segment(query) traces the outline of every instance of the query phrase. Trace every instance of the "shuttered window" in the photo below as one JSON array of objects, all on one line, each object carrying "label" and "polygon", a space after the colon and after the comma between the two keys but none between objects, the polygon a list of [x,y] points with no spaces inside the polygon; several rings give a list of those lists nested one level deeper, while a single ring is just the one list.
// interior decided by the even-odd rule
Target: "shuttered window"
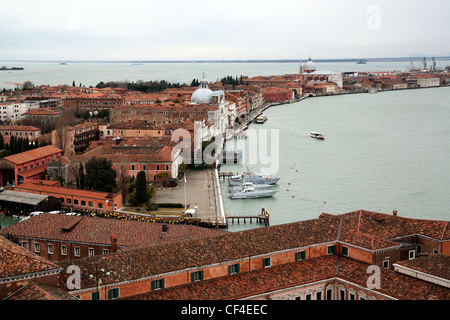
[{"label": "shuttered window", "polygon": [[159,280],[155,280],[151,282],[151,287],[152,291],[157,290],[164,289],[164,279],[157,279]]},{"label": "shuttered window", "polygon": [[108,299],[110,300],[119,298],[119,288],[115,288],[108,290]]},{"label": "shuttered window", "polygon": [[264,258],[262,262],[263,262],[263,268],[270,267],[271,265],[271,259],[269,256],[268,258]]},{"label": "shuttered window", "polygon": [[299,251],[301,252],[296,252],[295,255],[295,259],[296,261],[305,260],[306,258],[306,252],[304,251]]},{"label": "shuttered window", "polygon": [[191,274],[191,278],[192,282],[199,281],[203,280],[203,271],[196,271],[198,272],[194,272]]},{"label": "shuttered window", "polygon": [[233,264],[228,267],[228,273],[229,275],[239,273],[240,271],[240,264]]},{"label": "shuttered window", "polygon": [[336,253],[336,246],[334,245],[330,246],[328,246],[328,254],[332,254]]},{"label": "shuttered window", "polygon": [[342,249],[342,255],[344,256],[348,256],[348,247],[343,246]]}]

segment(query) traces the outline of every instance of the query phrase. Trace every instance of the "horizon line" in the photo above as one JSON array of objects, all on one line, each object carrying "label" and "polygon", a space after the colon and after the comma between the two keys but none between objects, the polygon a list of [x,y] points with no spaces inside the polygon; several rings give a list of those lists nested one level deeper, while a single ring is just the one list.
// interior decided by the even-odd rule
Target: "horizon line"
[{"label": "horizon line", "polygon": [[[33,60],[25,59],[21,59],[19,60],[0,60],[0,62],[37,62],[82,63],[126,63],[271,63],[275,62],[280,63],[296,63],[308,60],[306,59],[202,59],[194,60],[196,59],[182,60],[138,60],[132,59],[116,60],[118,59],[110,60],[101,60],[95,59],[91,60],[55,59],[48,60],[38,59]],[[438,56],[434,57],[428,56],[413,56],[411,57],[395,57],[373,58],[330,58],[314,59],[313,62],[338,62],[379,61],[402,61],[421,60],[425,58],[446,59],[450,59],[450,56]]]}]

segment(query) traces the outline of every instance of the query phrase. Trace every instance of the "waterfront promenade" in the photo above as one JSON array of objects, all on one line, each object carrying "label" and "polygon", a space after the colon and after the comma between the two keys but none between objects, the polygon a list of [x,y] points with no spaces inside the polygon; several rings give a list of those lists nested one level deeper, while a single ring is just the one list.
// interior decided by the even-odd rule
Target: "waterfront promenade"
[{"label": "waterfront promenade", "polygon": [[178,187],[172,188],[162,188],[156,189],[156,193],[153,199],[155,203],[184,203],[186,202],[188,209],[196,209],[196,213],[192,217],[204,222],[210,222],[214,224],[216,221],[220,224],[225,223],[225,219],[221,192],[218,177],[217,170],[207,169],[202,170],[189,170],[186,174],[187,182],[185,183],[183,178],[178,181]]}]

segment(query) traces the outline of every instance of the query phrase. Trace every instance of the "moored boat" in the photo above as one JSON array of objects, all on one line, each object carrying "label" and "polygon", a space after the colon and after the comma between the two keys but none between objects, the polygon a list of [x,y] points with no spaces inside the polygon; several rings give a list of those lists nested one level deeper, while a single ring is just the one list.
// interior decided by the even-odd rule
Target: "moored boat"
[{"label": "moored boat", "polygon": [[230,198],[235,199],[243,199],[260,198],[264,198],[273,196],[277,191],[271,190],[258,190],[254,188],[246,188],[241,191],[230,194]]},{"label": "moored boat", "polygon": [[246,188],[253,188],[257,190],[266,190],[271,189],[275,186],[274,185],[264,184],[255,184],[251,182],[245,182],[240,185],[230,187],[229,192],[233,193],[236,192],[244,190]]},{"label": "moored boat", "polygon": [[229,180],[229,185],[233,186],[237,186],[242,184],[243,183],[247,182],[251,182],[255,184],[261,184],[274,185],[281,179],[278,177],[266,176],[252,171],[251,169],[247,167],[248,171],[246,172],[242,175],[236,176],[232,176]]}]

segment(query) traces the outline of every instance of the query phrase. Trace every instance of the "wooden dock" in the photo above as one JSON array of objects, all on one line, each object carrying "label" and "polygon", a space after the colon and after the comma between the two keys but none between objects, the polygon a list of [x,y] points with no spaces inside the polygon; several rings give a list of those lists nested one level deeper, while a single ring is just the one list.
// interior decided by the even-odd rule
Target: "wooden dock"
[{"label": "wooden dock", "polygon": [[248,219],[251,224],[255,219],[255,222],[260,223],[264,223],[265,227],[270,225],[269,220],[269,212],[263,208],[262,207],[261,214],[257,215],[226,215],[226,224],[228,225],[229,222],[234,223],[236,219],[237,223],[240,223],[241,220],[243,220],[244,225],[247,221]]}]

